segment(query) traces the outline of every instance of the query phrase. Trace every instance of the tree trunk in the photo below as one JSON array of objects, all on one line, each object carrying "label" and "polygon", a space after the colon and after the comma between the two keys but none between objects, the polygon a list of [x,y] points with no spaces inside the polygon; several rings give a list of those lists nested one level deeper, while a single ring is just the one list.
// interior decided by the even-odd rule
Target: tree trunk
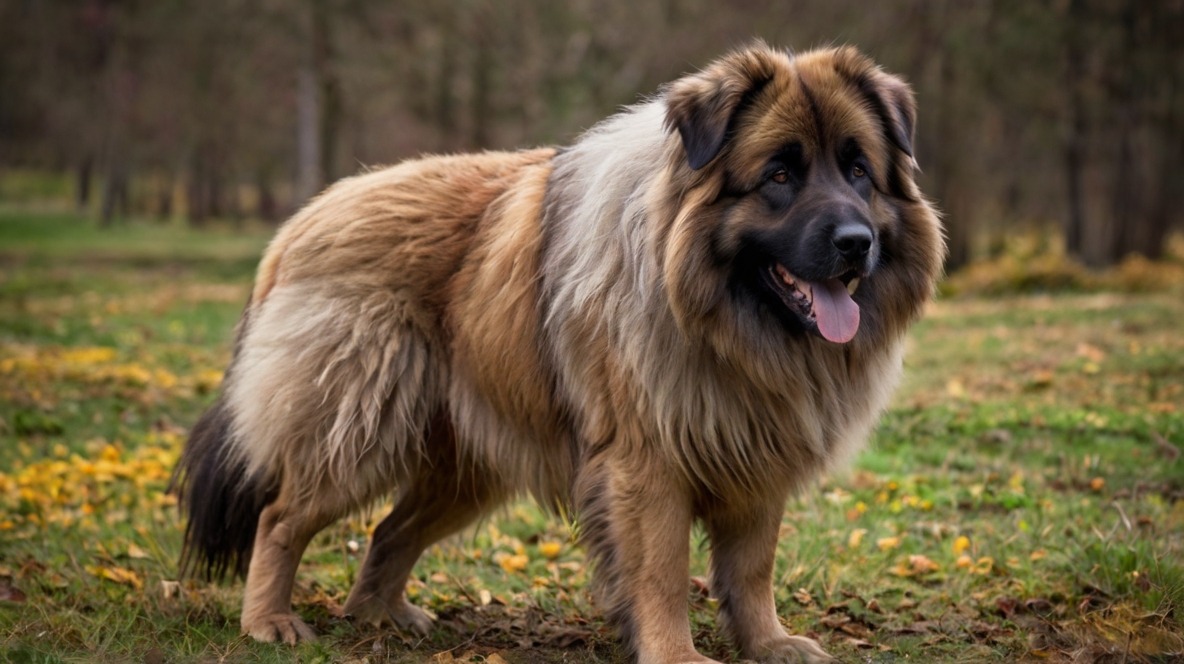
[{"label": "tree trunk", "polygon": [[256,213],[259,218],[269,222],[273,222],[277,220],[279,216],[278,207],[270,179],[263,172],[257,174],[256,184],[257,192],[257,206]]},{"label": "tree trunk", "polygon": [[334,181],[338,177],[336,165],[337,147],[343,113],[342,89],[336,70],[336,56],[332,38],[331,12],[327,0],[313,0],[312,25],[312,45],[313,69],[316,75],[319,89],[320,112],[319,117],[320,169],[322,184]]},{"label": "tree trunk", "polygon": [[1083,181],[1084,177],[1085,148],[1088,129],[1083,91],[1084,70],[1082,41],[1083,19],[1083,0],[1071,0],[1065,25],[1066,65],[1064,81],[1067,87],[1068,109],[1068,124],[1064,148],[1067,201],[1067,214],[1064,220],[1063,230],[1067,254],[1079,258],[1085,258],[1085,230],[1087,223]]},{"label": "tree trunk", "polygon": [[104,183],[100,208],[100,228],[110,228],[117,217],[127,216],[129,195],[128,186],[129,179],[126,165],[117,157],[108,167],[108,171]]},{"label": "tree trunk", "polygon": [[971,231],[972,226],[962,182],[964,170],[960,156],[963,143],[958,106],[960,97],[955,88],[957,74],[953,57],[954,49],[946,48],[938,56],[940,60],[939,78],[941,106],[938,110],[936,170],[936,191],[939,205],[944,209],[948,252],[945,269],[952,271],[966,264],[970,260]]},{"label": "tree trunk", "polygon": [[436,86],[431,117],[439,131],[440,137],[440,151],[454,150],[457,145],[455,134],[457,125],[453,89],[453,79],[456,67],[456,57],[453,42],[457,31],[451,24],[453,17],[449,12],[442,24],[443,36],[438,59],[438,69],[436,73]]},{"label": "tree trunk", "polygon": [[85,212],[90,203],[92,174],[94,160],[92,156],[86,155],[78,164],[76,174],[76,208],[80,213]]},{"label": "tree trunk", "polygon": [[169,174],[158,180],[156,213],[160,219],[167,220],[171,218],[173,213],[173,179]]},{"label": "tree trunk", "polygon": [[298,169],[295,195],[297,206],[302,205],[319,191],[323,185],[321,150],[321,135],[318,130],[320,123],[320,89],[317,85],[315,72],[311,66],[303,66],[298,73],[297,102],[297,149]]},{"label": "tree trunk", "polygon": [[1150,129],[1158,145],[1152,145],[1149,157],[1153,172],[1158,174],[1156,185],[1149,195],[1146,210],[1146,230],[1134,250],[1152,259],[1162,258],[1165,249],[1164,244],[1174,222],[1184,216],[1184,192],[1179,184],[1179,174],[1184,166],[1184,153],[1180,146],[1184,144],[1184,67],[1179,66],[1184,54],[1179,36],[1179,28],[1184,26],[1184,12],[1155,3],[1147,3],[1143,8],[1151,11],[1148,23],[1155,44],[1162,44],[1162,61],[1168,65],[1164,68],[1167,73],[1160,81],[1166,88],[1163,93],[1166,103],[1152,120]]},{"label": "tree trunk", "polygon": [[490,35],[493,9],[486,3],[480,3],[471,14],[467,30],[474,49],[471,62],[470,135],[470,148],[481,149],[490,147],[491,82],[493,62],[491,62]]},{"label": "tree trunk", "polygon": [[1102,257],[1107,265],[1118,262],[1140,244],[1144,219],[1141,195],[1133,146],[1135,130],[1139,123],[1137,103],[1131,78],[1137,75],[1131,54],[1135,44],[1135,23],[1134,6],[1129,4],[1122,10],[1122,47],[1119,51],[1121,60],[1115,64],[1121,73],[1116,78],[1114,98],[1117,116],[1114,128],[1117,145],[1117,154],[1112,164],[1114,170],[1112,174],[1110,246],[1102,248]]},{"label": "tree trunk", "polygon": [[204,225],[210,215],[205,194],[206,182],[206,166],[201,150],[196,150],[189,169],[186,191],[188,219],[191,224],[199,227]]}]

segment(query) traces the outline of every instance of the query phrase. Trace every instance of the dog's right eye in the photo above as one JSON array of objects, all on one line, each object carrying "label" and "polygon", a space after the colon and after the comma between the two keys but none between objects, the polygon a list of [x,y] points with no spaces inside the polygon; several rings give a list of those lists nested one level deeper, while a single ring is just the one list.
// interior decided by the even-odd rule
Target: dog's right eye
[{"label": "dog's right eye", "polygon": [[773,173],[773,174],[770,178],[772,181],[778,184],[785,184],[789,181],[790,177],[788,171],[785,169],[780,169]]}]

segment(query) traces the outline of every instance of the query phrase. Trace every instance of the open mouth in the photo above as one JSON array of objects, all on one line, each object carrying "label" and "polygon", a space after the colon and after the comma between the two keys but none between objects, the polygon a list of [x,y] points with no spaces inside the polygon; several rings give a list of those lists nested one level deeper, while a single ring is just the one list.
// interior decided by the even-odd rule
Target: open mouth
[{"label": "open mouth", "polygon": [[816,327],[821,336],[834,343],[846,343],[853,339],[858,329],[860,320],[859,307],[852,298],[860,283],[860,276],[854,270],[834,278],[818,281],[810,281],[795,276],[779,262],[773,261],[766,270],[766,281],[787,309],[795,313],[806,323]]}]

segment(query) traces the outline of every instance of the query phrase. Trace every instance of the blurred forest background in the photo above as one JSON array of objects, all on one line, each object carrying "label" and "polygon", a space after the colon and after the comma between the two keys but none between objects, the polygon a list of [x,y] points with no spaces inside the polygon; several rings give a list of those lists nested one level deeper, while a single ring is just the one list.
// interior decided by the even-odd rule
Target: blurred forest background
[{"label": "blurred forest background", "polygon": [[425,153],[566,143],[607,114],[754,37],[799,50],[818,45],[852,43],[914,84],[919,100],[918,154],[925,190],[947,213],[952,268],[995,251],[1018,229],[1063,239],[1067,254],[1094,268],[1111,265],[1131,253],[1157,258],[1184,215],[1184,0],[894,0],[890,2],[836,2],[832,0],[570,0],[458,0],[454,2],[402,2],[387,0],[0,0],[0,198],[16,196],[11,182],[32,173],[54,175],[78,206],[107,225],[127,216],[182,218],[197,226],[216,218],[280,220],[327,183],[363,168]]}]

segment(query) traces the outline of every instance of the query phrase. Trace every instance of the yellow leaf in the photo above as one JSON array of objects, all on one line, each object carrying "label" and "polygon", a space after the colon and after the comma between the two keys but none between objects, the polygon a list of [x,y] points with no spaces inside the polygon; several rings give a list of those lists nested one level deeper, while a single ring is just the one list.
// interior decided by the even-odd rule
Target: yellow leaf
[{"label": "yellow leaf", "polygon": [[863,538],[867,531],[866,529],[859,528],[861,529],[856,529],[851,532],[848,539],[848,548],[852,549],[856,549],[860,547]]},{"label": "yellow leaf", "polygon": [[87,571],[96,577],[112,581],[118,583],[132,586],[138,590],[143,587],[143,582],[135,572],[126,568],[97,566],[87,566]]},{"label": "yellow leaf", "polygon": [[972,558],[968,555],[962,553],[955,562],[955,566],[961,569],[965,569],[970,568],[973,564]]},{"label": "yellow leaf", "polygon": [[963,554],[970,546],[970,542],[969,538],[963,535],[956,538],[953,543],[952,550],[955,555]]},{"label": "yellow leaf", "polygon": [[127,555],[133,559],[145,559],[150,557],[150,555],[134,543],[128,545]]},{"label": "yellow leaf", "polygon": [[548,559],[556,559],[561,552],[562,546],[558,541],[541,541],[538,546],[539,551],[542,556]]},{"label": "yellow leaf", "polygon": [[1042,559],[1047,556],[1047,552],[1043,549],[1039,549],[1034,551],[1030,554],[1030,560],[1034,562]]},{"label": "yellow leaf", "polygon": [[980,557],[975,563],[970,570],[973,574],[985,575],[990,573],[994,566],[994,560],[990,557]]},{"label": "yellow leaf", "polygon": [[527,556],[523,554],[501,554],[495,557],[498,564],[507,572],[511,573],[521,571],[525,569],[529,561]]},{"label": "yellow leaf", "polygon": [[1095,477],[1091,479],[1089,485],[1091,490],[1095,492],[1099,492],[1103,490],[1105,486],[1105,479],[1101,477]]},{"label": "yellow leaf", "polygon": [[877,541],[877,547],[882,551],[886,551],[898,548],[901,544],[901,538],[897,536],[881,538]]}]

